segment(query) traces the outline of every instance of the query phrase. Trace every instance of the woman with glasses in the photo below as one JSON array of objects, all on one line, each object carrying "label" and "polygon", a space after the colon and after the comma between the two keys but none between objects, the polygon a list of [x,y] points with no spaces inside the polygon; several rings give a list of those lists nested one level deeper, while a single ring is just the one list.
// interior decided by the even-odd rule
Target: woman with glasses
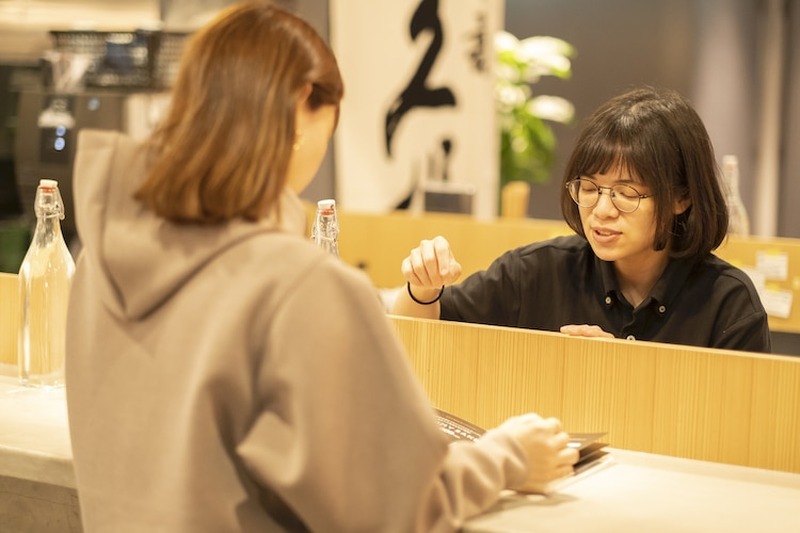
[{"label": "woman with glasses", "polygon": [[590,115],[565,170],[561,201],[563,217],[577,235],[533,243],[505,253],[486,270],[474,274],[454,286],[462,271],[444,236],[421,242],[401,264],[408,288],[397,297],[393,312],[403,315],[555,331],[578,336],[601,336],[764,352],[771,351],[767,315],[750,279],[741,271],[712,254],[727,234],[728,213],[720,183],[713,148],[705,127],[689,101],[674,91],[638,88],[611,99]]}]

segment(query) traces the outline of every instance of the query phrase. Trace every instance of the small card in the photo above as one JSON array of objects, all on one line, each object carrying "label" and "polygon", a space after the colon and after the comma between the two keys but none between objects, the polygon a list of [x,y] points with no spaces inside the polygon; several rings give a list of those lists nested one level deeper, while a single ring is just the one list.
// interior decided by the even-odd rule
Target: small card
[{"label": "small card", "polygon": [[765,275],[766,279],[776,281],[784,281],[788,279],[789,263],[788,254],[784,252],[765,250],[756,252],[756,269]]},{"label": "small card", "polygon": [[743,265],[738,267],[748,275],[756,289],[759,293],[763,290],[766,285],[766,277],[764,273],[758,270],[753,267]]},{"label": "small card", "polygon": [[571,433],[568,446],[579,449],[579,461],[574,465],[575,473],[578,474],[594,465],[597,461],[608,454],[604,449],[608,444],[599,440],[607,434],[603,432],[598,433]]},{"label": "small card", "polygon": [[599,441],[607,433],[603,432],[597,432],[595,433],[570,433],[568,446],[580,449],[581,450]]},{"label": "small card", "polygon": [[789,290],[766,288],[758,292],[768,316],[773,316],[779,318],[788,319],[791,313],[793,300],[793,292]]}]

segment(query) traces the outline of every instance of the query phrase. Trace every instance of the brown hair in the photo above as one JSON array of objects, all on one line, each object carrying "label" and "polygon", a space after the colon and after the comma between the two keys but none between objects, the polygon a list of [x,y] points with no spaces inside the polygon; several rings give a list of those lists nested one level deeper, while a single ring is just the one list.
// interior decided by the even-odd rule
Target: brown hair
[{"label": "brown hair", "polygon": [[223,9],[212,22],[193,36],[184,53],[173,90],[170,110],[151,138],[152,162],[148,175],[134,197],[158,215],[171,221],[212,224],[240,217],[255,221],[272,210],[279,216],[277,200],[283,189],[295,138],[295,112],[302,89],[309,83],[313,89],[307,103],[312,110],[329,104],[338,107],[343,94],[343,82],[333,53],[312,27],[299,18],[265,1],[248,1]]},{"label": "brown hair", "polygon": [[[687,99],[674,91],[646,87],[632,90],[609,100],[590,116],[579,137],[563,176],[564,184],[577,177],[606,172],[618,166],[636,176],[652,191],[655,203],[656,231],[654,250],[667,249],[672,257],[699,257],[709,253],[722,243],[727,233],[728,211],[719,181],[719,173],[711,141],[702,121]],[[561,196],[562,215],[569,226],[580,235],[584,236],[578,207],[571,199],[566,187],[562,187]],[[677,216],[673,214],[673,204],[682,197],[690,200],[689,209]]]}]

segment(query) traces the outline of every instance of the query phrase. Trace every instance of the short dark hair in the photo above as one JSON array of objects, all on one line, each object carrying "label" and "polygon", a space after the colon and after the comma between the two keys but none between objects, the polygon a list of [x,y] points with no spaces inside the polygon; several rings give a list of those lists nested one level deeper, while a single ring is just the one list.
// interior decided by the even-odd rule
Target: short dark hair
[{"label": "short dark hair", "polygon": [[[603,173],[618,167],[638,177],[652,191],[655,204],[656,230],[654,250],[667,249],[672,257],[698,257],[708,254],[724,241],[728,226],[728,210],[719,180],[719,171],[712,144],[702,120],[687,99],[675,91],[643,87],[634,89],[611,99],[599,107],[588,119],[577,141],[563,176],[563,184],[577,177]],[[574,231],[585,238],[578,207],[572,200],[565,186],[561,188],[561,204],[564,219]],[[689,209],[677,216],[673,214],[673,205],[679,198],[689,198]]]}]

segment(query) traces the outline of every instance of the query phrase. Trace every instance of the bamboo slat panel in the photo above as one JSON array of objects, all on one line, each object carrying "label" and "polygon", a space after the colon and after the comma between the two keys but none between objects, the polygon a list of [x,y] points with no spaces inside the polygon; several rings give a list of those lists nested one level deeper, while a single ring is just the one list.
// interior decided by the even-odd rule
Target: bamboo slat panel
[{"label": "bamboo slat panel", "polygon": [[800,358],[775,356],[644,342],[566,337],[556,333],[395,317],[390,317],[408,352],[411,363],[434,405],[485,427],[495,426],[510,416],[530,411],[560,418],[569,432],[608,431],[607,440],[612,447],[680,457],[800,473]]},{"label": "bamboo slat panel", "polygon": [[17,281],[18,275],[0,272],[0,364],[16,364],[17,342],[17,331],[19,324],[18,289]]},{"label": "bamboo slat panel", "polygon": [[528,243],[568,234],[572,231],[563,222],[526,219],[499,219],[487,222],[465,215],[438,213],[412,214],[405,212],[398,212],[382,215],[339,212],[339,223],[341,230],[339,245],[340,256],[346,263],[363,268],[378,288],[396,287],[405,283],[400,270],[401,262],[422,239],[430,239],[437,235],[445,236],[451,243],[457,258],[462,265],[465,275],[488,267],[491,261],[506,251]]}]

